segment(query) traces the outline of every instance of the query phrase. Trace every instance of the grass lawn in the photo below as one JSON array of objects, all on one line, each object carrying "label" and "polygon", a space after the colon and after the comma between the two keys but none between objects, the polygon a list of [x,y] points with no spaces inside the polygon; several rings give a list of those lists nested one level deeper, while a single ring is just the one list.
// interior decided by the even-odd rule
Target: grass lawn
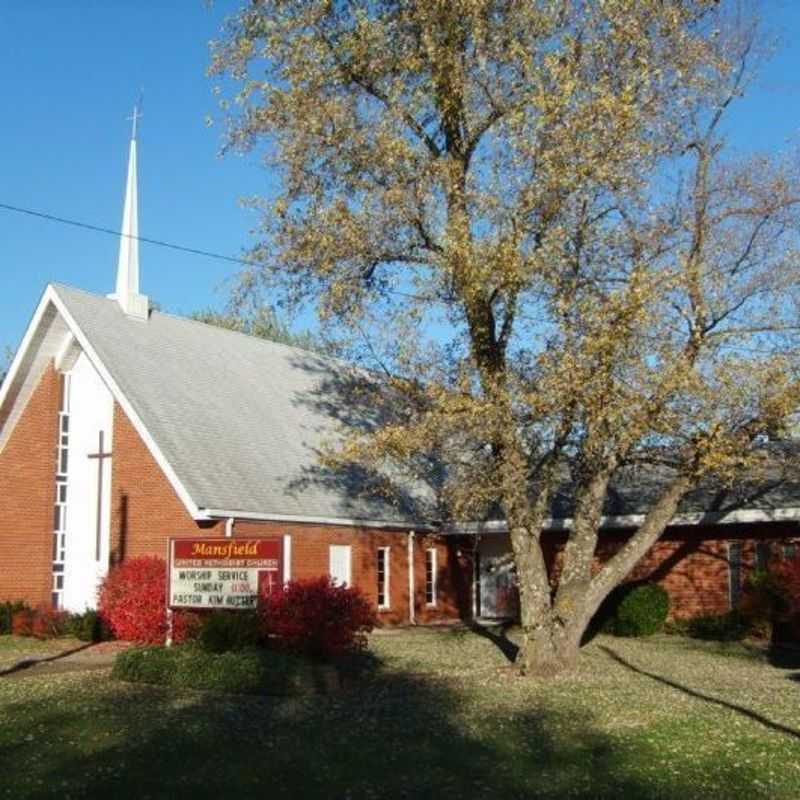
[{"label": "grass lawn", "polygon": [[666,636],[640,641],[599,637],[584,649],[578,672],[548,684],[516,678],[500,650],[487,639],[470,632],[418,630],[373,636],[372,648],[381,667],[353,691],[322,697],[285,698],[224,696],[119,683],[103,672],[0,679],[0,798],[79,797],[150,798],[480,798],[800,798],[800,662],[773,667],[758,653],[739,645],[717,646]]}]

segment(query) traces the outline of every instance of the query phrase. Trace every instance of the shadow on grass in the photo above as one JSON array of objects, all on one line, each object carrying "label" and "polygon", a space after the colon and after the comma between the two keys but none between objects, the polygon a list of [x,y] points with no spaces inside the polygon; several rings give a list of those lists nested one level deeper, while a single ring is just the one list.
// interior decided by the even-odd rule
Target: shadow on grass
[{"label": "shadow on grass", "polygon": [[[787,646],[778,644],[770,647],[767,654],[769,663],[773,666],[783,669],[790,670],[800,670],[800,648],[796,646]],[[787,676],[789,680],[800,683],[800,671],[797,671]]]},{"label": "shadow on grass", "polygon": [[648,677],[662,684],[677,690],[689,696],[736,712],[774,731],[785,734],[800,740],[800,731],[776,722],[761,714],[748,708],[704,693],[679,683],[671,679],[643,669],[624,658],[611,648],[605,645],[600,645],[599,649],[604,652],[617,663],[637,674]]},{"label": "shadow on grass", "polygon": [[767,652],[767,658],[770,665],[783,669],[800,669],[800,648],[793,646],[792,647],[776,644],[770,646]]},{"label": "shadow on grass", "polygon": [[495,625],[482,625],[475,622],[471,622],[467,624],[468,629],[473,633],[492,642],[501,652],[511,664],[515,663],[520,647],[508,638],[508,631],[515,627],[515,623],[510,621],[508,622],[502,622]]},{"label": "shadow on grass", "polygon": [[[716,796],[699,792],[691,777],[647,770],[659,757],[658,751],[639,738],[612,738],[594,728],[590,712],[569,713],[527,704],[510,712],[490,703],[485,713],[470,707],[474,696],[449,684],[406,673],[377,672],[350,691],[324,697],[283,699],[172,691],[111,682],[72,693],[19,701],[5,707],[16,723],[0,731],[0,763],[14,767],[4,771],[4,788],[18,800],[47,797],[118,798],[384,798],[563,798],[695,798]],[[753,775],[733,769],[729,778],[749,782]]]}]

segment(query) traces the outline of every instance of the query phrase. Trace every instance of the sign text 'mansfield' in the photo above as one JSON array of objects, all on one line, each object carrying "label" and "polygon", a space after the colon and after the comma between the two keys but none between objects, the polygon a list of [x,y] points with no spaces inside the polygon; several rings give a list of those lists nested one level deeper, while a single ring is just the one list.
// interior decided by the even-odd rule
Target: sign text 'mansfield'
[{"label": "sign text 'mansfield'", "polygon": [[224,539],[169,539],[169,606],[175,608],[228,609],[251,609],[256,607],[258,594],[280,586],[282,579],[282,538],[239,539],[228,538]]}]

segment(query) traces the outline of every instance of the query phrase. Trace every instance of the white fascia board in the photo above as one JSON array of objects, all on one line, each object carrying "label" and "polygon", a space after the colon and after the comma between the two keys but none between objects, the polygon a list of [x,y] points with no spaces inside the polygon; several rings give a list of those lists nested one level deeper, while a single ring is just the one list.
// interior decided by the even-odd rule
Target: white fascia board
[{"label": "white fascia board", "polygon": [[[788,507],[772,509],[742,509],[725,512],[695,512],[679,514],[672,518],[668,527],[686,526],[740,524],[749,524],[775,522],[800,522],[800,507]],[[508,526],[505,520],[471,523],[455,523],[445,526],[441,532],[452,535],[476,535],[508,532]],[[601,518],[600,528],[637,528],[646,520],[646,514],[633,514],[631,515],[605,516]],[[574,518],[549,518],[544,521],[543,529],[552,531],[567,530],[573,528]]]},{"label": "white fascia board", "polygon": [[0,409],[5,403],[8,395],[21,367],[22,362],[41,323],[43,317],[52,298],[51,288],[49,284],[41,298],[12,361],[5,380],[0,388]]},{"label": "white fascia board", "polygon": [[49,284],[44,299],[52,302],[67,324],[83,350],[123,410],[180,499],[190,516],[196,520],[209,520],[208,516],[200,511],[183,484],[149,432],[140,417],[113,378],[53,287]]},{"label": "white fascia board", "polygon": [[395,529],[402,532],[406,532],[411,529],[418,531],[424,530],[432,532],[438,530],[437,526],[429,524],[408,523],[352,518],[322,517],[239,511],[216,509],[201,509],[205,519],[219,519],[232,517],[237,519],[257,521],[271,521],[284,523],[330,525],[387,529]]}]

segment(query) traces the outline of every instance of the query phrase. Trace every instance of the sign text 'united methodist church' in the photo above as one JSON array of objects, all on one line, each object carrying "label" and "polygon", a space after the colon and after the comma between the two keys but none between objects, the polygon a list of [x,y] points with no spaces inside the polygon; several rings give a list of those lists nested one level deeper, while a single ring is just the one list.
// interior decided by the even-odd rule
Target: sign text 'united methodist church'
[{"label": "sign text 'united methodist church'", "polygon": [[259,594],[280,587],[282,583],[282,538],[237,539],[169,539],[169,605],[173,608],[224,609],[255,609]]}]

